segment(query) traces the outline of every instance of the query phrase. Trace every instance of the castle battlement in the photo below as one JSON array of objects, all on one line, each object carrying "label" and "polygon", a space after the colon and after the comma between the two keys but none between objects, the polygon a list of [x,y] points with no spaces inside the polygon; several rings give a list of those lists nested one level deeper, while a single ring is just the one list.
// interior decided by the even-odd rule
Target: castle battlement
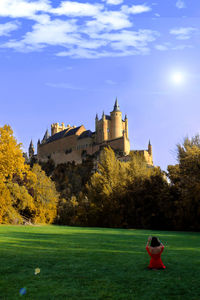
[{"label": "castle battlement", "polygon": [[69,129],[75,128],[77,126],[71,126],[68,124],[65,128],[65,125],[63,121],[60,126],[59,123],[55,123],[51,124],[51,135],[53,135],[64,130]]}]

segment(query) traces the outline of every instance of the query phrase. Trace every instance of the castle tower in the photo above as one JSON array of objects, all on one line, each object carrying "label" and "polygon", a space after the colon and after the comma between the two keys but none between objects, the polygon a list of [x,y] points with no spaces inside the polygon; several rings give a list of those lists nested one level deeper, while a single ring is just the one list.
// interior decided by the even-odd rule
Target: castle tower
[{"label": "castle tower", "polygon": [[31,141],[29,147],[29,158],[32,158],[34,155],[34,148],[32,140]]},{"label": "castle tower", "polygon": [[110,113],[111,117],[111,139],[115,139],[122,136],[123,132],[122,134],[122,114],[120,110],[117,98],[116,99],[113,111]]},{"label": "castle tower", "polygon": [[150,165],[153,165],[153,157],[152,146],[150,141],[149,139],[148,150],[149,157],[148,161]]},{"label": "castle tower", "polygon": [[98,126],[99,122],[98,115],[96,112],[95,123],[95,130],[96,134],[95,138],[95,142],[98,143],[98,139],[99,139],[98,135],[99,129],[99,124]]},{"label": "castle tower", "polygon": [[95,131],[97,131],[98,119],[98,114],[96,114],[95,121]]},{"label": "castle tower", "polygon": [[55,123],[51,124],[51,135],[53,135],[59,132],[59,123]]},{"label": "castle tower", "polygon": [[107,124],[106,119],[104,112],[103,110],[102,119],[102,142],[107,140],[108,138]]},{"label": "castle tower", "polygon": [[151,157],[152,155],[152,146],[150,140],[149,141],[148,148],[148,152]]},{"label": "castle tower", "polygon": [[125,130],[126,136],[128,139],[128,119],[126,114],[125,116]]}]

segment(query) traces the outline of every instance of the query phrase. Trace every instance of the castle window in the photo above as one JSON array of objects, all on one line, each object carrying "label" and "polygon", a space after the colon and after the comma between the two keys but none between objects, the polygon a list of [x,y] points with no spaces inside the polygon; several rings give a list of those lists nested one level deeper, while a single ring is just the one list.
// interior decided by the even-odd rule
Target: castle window
[{"label": "castle window", "polygon": [[68,154],[72,152],[72,148],[68,149],[66,149],[65,154]]}]

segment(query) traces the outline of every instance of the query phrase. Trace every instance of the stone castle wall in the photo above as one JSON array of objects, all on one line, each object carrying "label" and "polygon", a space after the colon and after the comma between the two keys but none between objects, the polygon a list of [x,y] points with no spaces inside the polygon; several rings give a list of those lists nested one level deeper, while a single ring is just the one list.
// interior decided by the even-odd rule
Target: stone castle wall
[{"label": "stone castle wall", "polygon": [[[95,132],[87,131],[83,125],[77,127],[68,125],[65,127],[64,123],[55,123],[51,125],[51,138],[47,135],[43,138],[42,143],[38,142],[38,152],[37,156],[39,161],[46,161],[51,158],[57,164],[75,161],[77,163],[81,163],[86,154],[91,155],[97,153],[105,146],[109,146],[115,150],[119,151],[123,157],[129,155],[130,151],[130,142],[128,138],[128,119],[122,120],[122,114],[119,108],[117,100],[116,100],[114,110],[110,114],[110,116],[103,114],[100,120],[96,116],[95,123]],[[152,149],[150,143],[148,151],[142,149],[142,154],[147,162],[149,164],[153,164],[152,157]]]}]

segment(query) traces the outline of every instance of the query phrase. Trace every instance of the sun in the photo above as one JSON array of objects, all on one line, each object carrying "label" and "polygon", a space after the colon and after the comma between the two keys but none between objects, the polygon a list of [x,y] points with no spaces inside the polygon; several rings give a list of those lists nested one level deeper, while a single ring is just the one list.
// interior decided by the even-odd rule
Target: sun
[{"label": "sun", "polygon": [[184,73],[179,71],[176,71],[172,73],[171,77],[171,81],[176,85],[180,85],[184,83],[185,77]]}]

